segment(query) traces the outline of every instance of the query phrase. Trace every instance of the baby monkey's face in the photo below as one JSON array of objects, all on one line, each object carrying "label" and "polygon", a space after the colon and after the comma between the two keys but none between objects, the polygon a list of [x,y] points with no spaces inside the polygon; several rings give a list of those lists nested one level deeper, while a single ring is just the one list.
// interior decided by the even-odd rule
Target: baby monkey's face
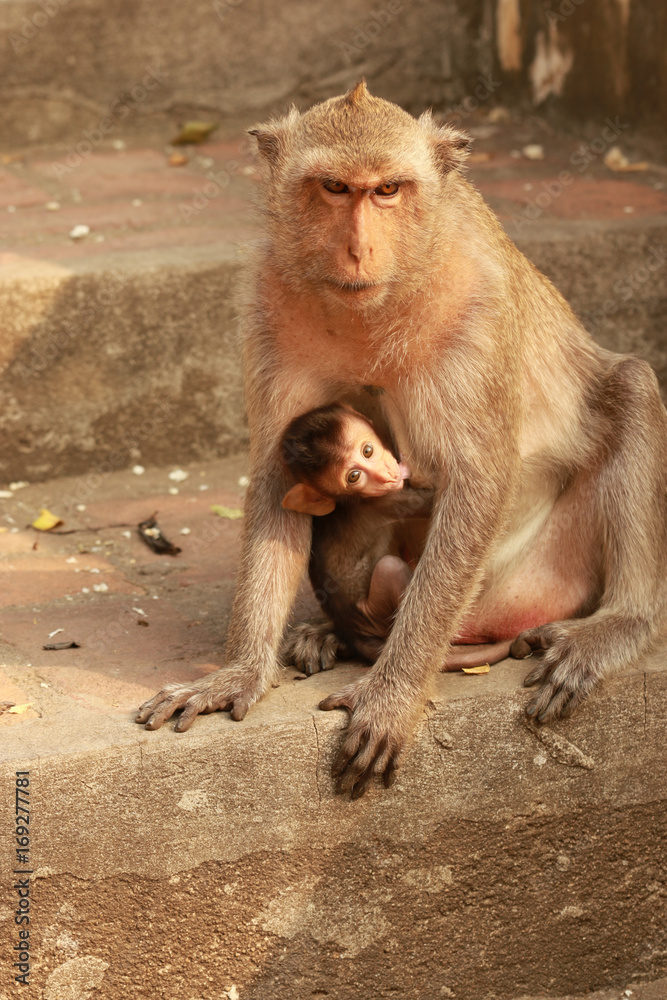
[{"label": "baby monkey's face", "polygon": [[342,429],[344,455],[342,461],[332,464],[322,481],[322,485],[332,496],[357,495],[368,497],[378,497],[390,492],[402,489],[404,481],[409,474],[406,466],[398,462],[392,453],[387,450],[369,423],[360,417],[351,414],[344,418]]}]

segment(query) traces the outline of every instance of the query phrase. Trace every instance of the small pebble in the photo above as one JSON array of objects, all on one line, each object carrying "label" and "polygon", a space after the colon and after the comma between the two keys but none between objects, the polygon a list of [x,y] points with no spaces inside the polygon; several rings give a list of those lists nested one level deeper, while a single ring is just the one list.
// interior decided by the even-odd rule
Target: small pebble
[{"label": "small pebble", "polygon": [[634,209],[635,210],[633,206],[624,206],[623,210],[625,214],[629,214],[634,213]]},{"label": "small pebble", "polygon": [[143,201],[141,199],[137,198],[133,199],[131,203],[133,207],[139,207],[143,205]]},{"label": "small pebble", "polygon": [[125,530],[121,532],[121,535],[126,538],[129,539],[133,536],[130,530]]},{"label": "small pebble", "polygon": [[15,213],[16,211],[16,206],[12,205],[8,205],[6,211],[9,213]]},{"label": "small pebble", "polygon": [[244,475],[239,478],[238,482],[238,486],[244,488],[248,486],[250,482],[250,481],[249,477]]},{"label": "small pebble", "polygon": [[98,592],[108,592],[109,588],[108,584],[103,582],[98,584],[93,585],[93,591]]},{"label": "small pebble", "polygon": [[75,509],[80,512],[82,512],[86,510],[86,505],[84,504],[78,504]]},{"label": "small pebble", "polygon": [[116,150],[124,150],[126,147],[126,143],[121,139],[113,139],[112,142],[112,147]]},{"label": "small pebble", "polygon": [[132,472],[136,475],[143,475],[145,471],[145,467],[144,467],[140,465],[136,465],[132,467]]},{"label": "small pebble", "polygon": [[8,490],[0,490],[0,498],[11,498],[13,497],[13,493]]},{"label": "small pebble", "polygon": [[81,592],[85,594],[89,594],[90,592],[90,588],[86,587],[81,588]]},{"label": "small pebble", "polygon": [[531,183],[527,183],[523,185],[523,189],[526,191],[529,191],[533,189],[533,185]]},{"label": "small pebble", "polygon": [[15,491],[26,487],[30,485],[28,481],[17,481],[9,484],[9,490]]},{"label": "small pebble", "polygon": [[209,489],[210,488],[209,485],[205,484],[201,484],[199,487],[200,492],[201,491],[205,491]]},{"label": "small pebble", "polygon": [[168,476],[169,479],[174,482],[181,482],[185,481],[189,477],[189,473],[181,469],[176,469],[169,473]]},{"label": "small pebble", "polygon": [[99,243],[104,242],[105,240],[105,236],[101,234],[98,234],[94,236],[94,242]]},{"label": "small pebble", "polygon": [[191,534],[191,530],[189,527],[185,527],[180,530],[180,534],[183,535],[189,535]]},{"label": "small pebble", "polygon": [[179,494],[179,490],[175,487],[171,487],[170,489],[169,487],[168,493],[171,495],[177,495]]},{"label": "small pebble", "polygon": [[45,204],[45,209],[49,211],[57,211],[61,209],[61,204],[57,201],[50,201]]},{"label": "small pebble", "polygon": [[78,562],[77,561],[76,557],[72,556],[70,556],[70,557],[66,559],[66,563],[70,564],[74,564]]},{"label": "small pebble", "polygon": [[74,240],[78,240],[83,238],[90,234],[90,227],[84,224],[80,224],[73,227],[69,234],[70,238]]},{"label": "small pebble", "polygon": [[528,144],[522,148],[522,153],[528,160],[543,160],[545,155],[543,146],[536,144]]}]

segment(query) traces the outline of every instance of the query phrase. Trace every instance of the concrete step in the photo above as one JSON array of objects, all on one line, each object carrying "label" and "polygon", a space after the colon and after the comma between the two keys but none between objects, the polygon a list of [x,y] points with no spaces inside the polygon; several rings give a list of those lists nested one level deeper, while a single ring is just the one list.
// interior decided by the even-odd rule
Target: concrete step
[{"label": "concrete step", "polygon": [[[664,1000],[666,903],[663,882],[667,793],[664,724],[667,713],[667,645],[601,687],[572,719],[536,733],[522,722],[524,664],[508,659],[483,676],[439,675],[396,784],[389,791],[374,787],[357,803],[335,795],[329,768],[345,722],[343,713],[319,713],[318,700],[365,671],[353,663],[300,682],[288,668],[275,688],[237,725],[224,713],[202,716],[186,734],[175,735],[170,724],[151,733],[132,722],[137,705],[166,683],[201,676],[219,663],[235,576],[240,523],[213,515],[211,505],[240,506],[248,460],[243,456],[186,466],[187,478],[174,486],[170,467],[52,481],[23,488],[3,504],[1,543],[0,701],[22,709],[0,713],[0,750],[5,807],[0,812],[1,840],[13,854],[15,771],[30,771],[32,996],[49,1000],[93,994],[97,1000],[231,1000],[303,1000],[315,996],[352,1000],[401,996],[413,1000],[577,1000],[592,990],[600,1000]],[[176,557],[156,557],[137,536],[133,526],[155,511],[167,537],[183,548]],[[61,516],[68,534],[40,533],[25,527],[43,506]],[[1,952],[8,956],[17,942],[13,902],[6,894],[0,929]],[[79,641],[77,649],[44,651],[47,641]],[[304,588],[296,615],[312,612],[312,599]]]},{"label": "concrete step", "polygon": [[[245,139],[240,137],[186,150],[184,166],[169,166],[169,150],[130,143],[116,150],[111,141],[26,150],[6,156],[0,168],[0,308],[3,319],[0,370],[0,481],[37,480],[94,469],[121,468],[135,461],[156,464],[229,454],[246,444],[238,345],[233,323],[233,293],[243,258],[242,245],[260,231],[252,203],[257,173]],[[532,119],[496,126],[473,119],[465,123],[478,138],[470,175],[521,248],[560,288],[602,343],[616,350],[639,352],[667,378],[667,345],[663,328],[667,290],[667,193],[659,164],[642,173],[615,174],[607,169],[589,136],[586,157],[582,152],[583,134],[545,133]],[[541,139],[545,159],[532,162],[518,152],[528,139]],[[88,225],[90,233],[77,241],[68,235],[76,225]]]}]

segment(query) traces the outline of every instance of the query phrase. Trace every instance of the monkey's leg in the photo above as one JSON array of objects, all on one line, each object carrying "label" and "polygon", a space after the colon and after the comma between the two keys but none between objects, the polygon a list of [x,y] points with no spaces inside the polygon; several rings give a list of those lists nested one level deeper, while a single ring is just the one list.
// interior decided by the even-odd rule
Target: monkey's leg
[{"label": "monkey's leg", "polygon": [[587,618],[555,622],[523,632],[512,644],[511,654],[519,659],[536,652],[541,659],[524,681],[525,686],[540,685],[536,695],[527,708],[527,714],[540,722],[570,714],[604,676],[631,663],[650,645],[665,610],[665,563],[667,556],[667,416],[660,400],[655,377],[648,365],[634,358],[622,358],[606,374],[602,400],[609,431],[606,456],[599,473],[594,494],[595,510],[582,510],[582,518],[600,527],[603,562],[603,593],[597,610]]},{"label": "monkey's leg", "polygon": [[452,645],[444,665],[440,668],[442,672],[452,672],[467,668],[488,664],[492,665],[501,661],[509,656],[512,640],[504,640],[494,643],[468,644],[460,644]]}]

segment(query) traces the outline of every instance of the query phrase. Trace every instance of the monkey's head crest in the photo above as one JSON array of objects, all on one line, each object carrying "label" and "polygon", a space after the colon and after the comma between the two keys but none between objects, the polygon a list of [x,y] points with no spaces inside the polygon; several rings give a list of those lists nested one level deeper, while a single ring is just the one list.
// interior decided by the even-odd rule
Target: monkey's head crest
[{"label": "monkey's head crest", "polygon": [[362,77],[356,85],[344,95],[344,99],[350,107],[354,107],[363,103],[364,99],[371,96],[366,83],[366,78]]}]

